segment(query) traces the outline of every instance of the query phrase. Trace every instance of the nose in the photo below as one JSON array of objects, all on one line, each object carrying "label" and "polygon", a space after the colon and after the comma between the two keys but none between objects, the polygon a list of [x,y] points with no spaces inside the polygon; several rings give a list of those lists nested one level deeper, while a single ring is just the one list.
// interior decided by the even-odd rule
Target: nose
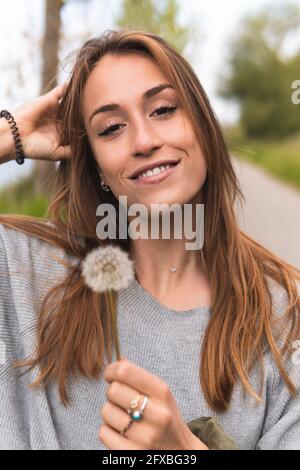
[{"label": "nose", "polygon": [[140,119],[138,123],[137,122],[132,130],[132,152],[131,152],[133,156],[146,156],[151,155],[154,151],[158,149],[162,146],[162,142],[160,138],[151,126],[151,124],[147,122],[143,119]]}]

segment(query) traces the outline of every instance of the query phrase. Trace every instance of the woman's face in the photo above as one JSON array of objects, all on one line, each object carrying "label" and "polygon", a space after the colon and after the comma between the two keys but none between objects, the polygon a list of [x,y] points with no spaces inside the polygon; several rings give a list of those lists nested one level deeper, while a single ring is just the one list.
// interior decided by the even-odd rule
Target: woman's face
[{"label": "woman's face", "polygon": [[[116,197],[127,196],[127,204],[143,203],[150,209],[152,204],[166,203],[170,205],[174,203],[184,204],[193,200],[198,194],[206,178],[206,165],[202,152],[192,128],[177,98],[174,88],[154,89],[169,82],[152,59],[136,54],[116,56],[107,54],[99,62],[91,73],[85,85],[83,99],[83,112],[86,129],[91,147],[99,166],[99,172]],[[169,162],[172,166],[170,169],[157,175],[144,178],[132,179],[133,175],[147,167],[160,166]],[[95,111],[103,107],[102,111]]]}]

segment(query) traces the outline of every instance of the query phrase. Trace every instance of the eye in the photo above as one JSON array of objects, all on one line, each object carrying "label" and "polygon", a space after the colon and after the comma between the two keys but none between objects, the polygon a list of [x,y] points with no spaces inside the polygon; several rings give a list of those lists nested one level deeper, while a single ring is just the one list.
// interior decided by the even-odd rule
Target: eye
[{"label": "eye", "polygon": [[[113,123],[109,123],[109,125],[101,132],[97,134],[100,136],[105,136],[116,133],[119,129],[118,128],[122,125]],[[172,113],[176,110],[177,106],[178,105],[173,106],[163,105],[155,110],[152,114],[159,112],[158,116],[159,115],[171,114]]]},{"label": "eye", "polygon": [[153,114],[159,111],[163,111],[159,113],[159,115],[166,114],[170,114],[176,110],[177,106],[178,105],[172,106],[164,105],[159,108],[155,110]]},{"label": "eye", "polygon": [[97,134],[100,136],[106,136],[110,134],[113,134],[119,129],[117,128],[121,126],[118,124],[111,123],[100,133]]}]

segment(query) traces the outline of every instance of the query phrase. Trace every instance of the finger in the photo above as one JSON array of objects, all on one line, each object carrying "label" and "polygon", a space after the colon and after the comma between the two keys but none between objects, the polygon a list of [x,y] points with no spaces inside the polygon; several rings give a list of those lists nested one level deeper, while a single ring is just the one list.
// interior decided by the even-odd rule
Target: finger
[{"label": "finger", "polygon": [[52,160],[57,161],[61,160],[70,159],[71,157],[71,146],[69,145],[65,146],[60,146],[56,149],[54,153],[53,152]]},{"label": "finger", "polygon": [[129,414],[117,406],[108,401],[102,409],[101,411],[101,415],[104,421],[103,424],[107,425],[114,430],[119,433],[126,428],[125,435],[122,436],[130,439],[133,443],[144,446],[150,443],[149,435],[150,436],[152,432],[152,426],[144,420],[140,421],[134,421],[127,427],[130,422],[130,418]]},{"label": "finger", "polygon": [[104,370],[104,379],[108,382],[117,381],[128,385],[141,393],[155,397],[161,397],[162,392],[165,392],[168,388],[166,383],[162,379],[139,366],[127,360],[120,360],[112,363]]},{"label": "finger", "polygon": [[65,81],[65,83],[58,85],[51,90],[50,91],[49,93],[52,95],[58,100],[62,98],[66,90],[68,84]]},{"label": "finger", "polygon": [[99,438],[108,449],[115,450],[141,450],[141,447],[134,443],[133,442],[105,424],[100,427],[99,434]]},{"label": "finger", "polygon": [[[126,384],[114,381],[108,388],[106,394],[107,398],[109,402],[121,408],[125,412],[130,409],[132,400],[137,399],[137,409],[140,409],[145,399],[145,395],[137,393],[136,389],[134,389]],[[143,411],[143,417],[147,420],[152,421],[152,417],[154,413],[153,408],[153,403],[151,403],[152,411],[150,414],[149,411],[150,398],[148,396],[148,401],[144,410]]]},{"label": "finger", "polygon": [[[107,401],[101,410],[100,414],[103,419],[108,426],[120,433],[128,424],[130,420],[129,414],[123,409],[117,406],[109,401]],[[134,424],[132,422],[131,426]]]},{"label": "finger", "polygon": [[55,87],[51,90],[40,97],[37,98],[38,100],[39,109],[45,119],[52,117],[52,113],[56,111],[65,92],[67,87],[67,83],[65,83]]}]

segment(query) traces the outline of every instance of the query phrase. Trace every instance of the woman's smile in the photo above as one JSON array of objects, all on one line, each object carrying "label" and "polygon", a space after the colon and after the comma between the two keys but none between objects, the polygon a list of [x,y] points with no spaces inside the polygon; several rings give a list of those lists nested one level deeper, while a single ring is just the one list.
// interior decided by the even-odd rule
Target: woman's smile
[{"label": "woman's smile", "polygon": [[179,167],[179,162],[174,165],[167,165],[160,167],[156,167],[152,170],[151,171],[155,174],[149,175],[145,175],[145,173],[143,173],[137,177],[130,180],[135,184],[142,185],[146,185],[157,184],[163,181],[176,172],[178,165]]}]

